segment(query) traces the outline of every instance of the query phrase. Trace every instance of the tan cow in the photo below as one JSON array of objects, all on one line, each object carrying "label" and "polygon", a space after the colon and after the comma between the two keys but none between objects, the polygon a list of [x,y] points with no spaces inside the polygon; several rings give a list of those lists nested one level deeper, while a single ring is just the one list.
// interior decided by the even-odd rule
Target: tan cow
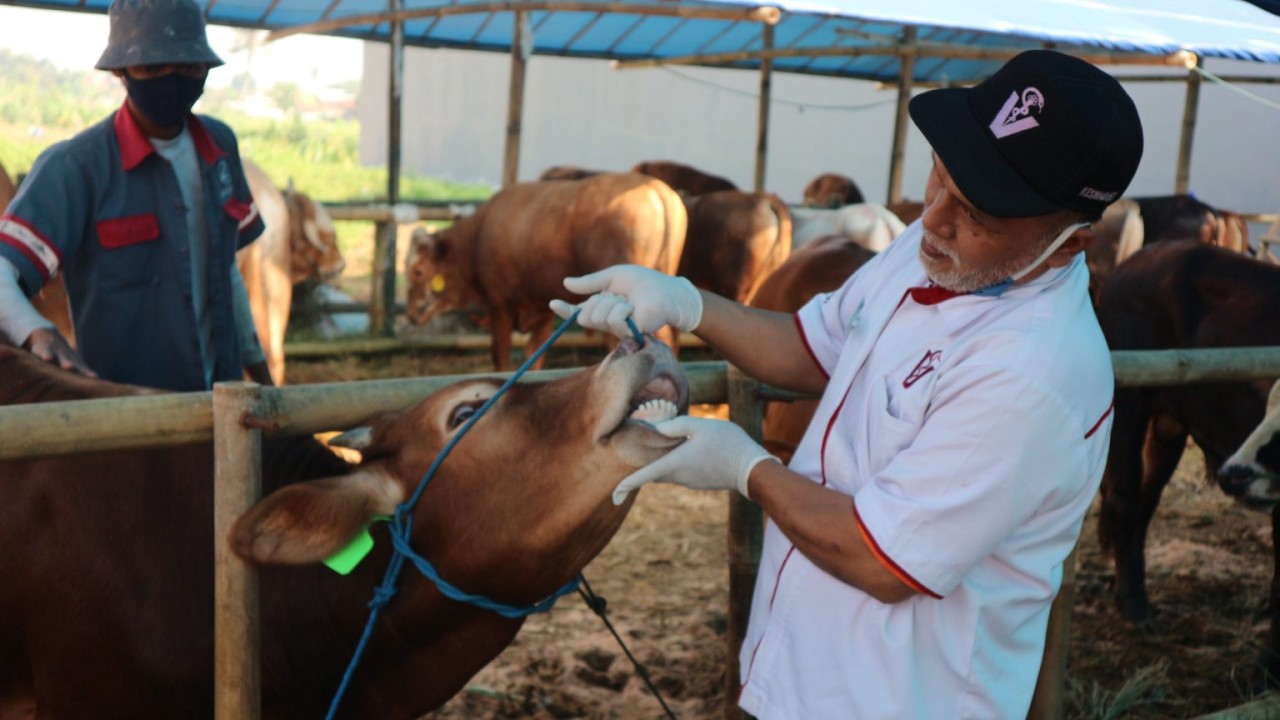
[{"label": "tan cow", "polygon": [[622,263],[640,264],[672,275],[676,272],[685,241],[687,214],[681,199],[664,183],[637,173],[607,173],[584,179],[520,183],[507,187],[449,228],[431,235],[421,228],[415,229],[406,261],[408,319],[421,325],[442,312],[480,306],[488,312],[491,323],[493,361],[497,370],[511,369],[511,334],[517,328],[530,331],[529,353],[549,337],[554,316],[547,306],[551,299],[581,301],[563,288],[563,279]]},{"label": "tan cow", "polygon": [[258,165],[246,159],[243,164],[252,195],[265,224],[264,232],[257,240],[237,253],[237,263],[244,280],[257,334],[264,350],[273,380],[277,385],[285,382],[284,340],[291,308],[294,285],[309,279],[329,280],[341,273],[345,264],[338,247],[333,223],[324,207],[293,187],[292,180],[282,192]]},{"label": "tan cow", "polygon": [[774,194],[726,190],[687,198],[688,232],[677,272],[697,286],[743,303],[749,302],[764,279],[784,262],[791,253],[791,215],[785,204]]},{"label": "tan cow", "polygon": [[[213,448],[206,444],[0,463],[0,549],[0,718],[212,718],[214,685]],[[687,411],[689,386],[668,347],[649,341],[641,351],[629,340],[599,365],[549,383],[514,385],[444,459],[411,515],[410,543],[451,585],[507,605],[530,606],[577,576],[614,535],[634,501],[615,507],[610,494],[623,477],[663,455],[675,442],[633,418],[640,404],[659,397]],[[344,577],[318,563],[412,496],[441,449],[500,384],[480,378],[450,385],[402,412],[383,417],[345,437],[364,452],[364,464],[352,468],[310,437],[264,439],[263,500],[237,520],[228,539],[235,552],[260,567],[262,716],[271,720],[323,718],[369,615],[367,604],[387,568],[392,548],[386,524],[375,524],[373,552]],[[392,601],[382,610],[337,717],[412,720],[440,706],[512,641],[524,621],[445,598],[434,584],[407,565]],[[130,395],[146,391],[73,375],[10,347],[0,347],[0,405]]]}]

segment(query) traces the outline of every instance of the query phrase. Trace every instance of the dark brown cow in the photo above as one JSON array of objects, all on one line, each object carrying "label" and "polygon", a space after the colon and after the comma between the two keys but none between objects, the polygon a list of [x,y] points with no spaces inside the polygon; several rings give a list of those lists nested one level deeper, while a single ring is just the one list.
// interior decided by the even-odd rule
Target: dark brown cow
[{"label": "dark brown cow", "polygon": [[[1151,615],[1145,584],[1144,547],[1148,529],[1163,490],[1177,466],[1190,436],[1203,451],[1208,474],[1214,473],[1261,421],[1268,383],[1235,382],[1163,387],[1117,388],[1109,459],[1103,482],[1099,533],[1103,548],[1114,555],[1116,567],[1115,598],[1122,615],[1135,622],[1145,622]],[[1098,316],[1111,348],[1116,351],[1280,345],[1280,268],[1194,240],[1150,244],[1121,264],[1096,299]],[[1273,577],[1271,630],[1261,659],[1263,669],[1274,679],[1280,676],[1280,593]],[[1225,480],[1222,489],[1241,497],[1243,488]],[[1273,512],[1272,520],[1280,538],[1280,516]]]},{"label": "dark brown cow", "polygon": [[[213,451],[207,445],[0,463],[0,548],[0,718],[212,718],[214,660],[212,504]],[[642,401],[661,397],[687,409],[688,385],[666,346],[650,341],[641,351],[629,340],[603,363],[552,383],[513,386],[441,464],[413,513],[410,543],[453,585],[505,604],[526,607],[576,576],[613,536],[631,506],[614,507],[610,495],[618,480],[666,452],[674,442],[629,417]],[[353,469],[310,438],[266,442],[263,500],[235,523],[229,540],[237,553],[261,565],[263,717],[272,720],[323,718],[368,618],[367,605],[387,566],[391,544],[384,524],[374,525],[375,549],[349,576],[340,576],[316,563],[348,542],[378,515],[391,514],[414,490],[440,449],[500,383],[479,378],[451,385],[406,410],[346,435],[365,451],[365,463]],[[445,702],[514,638],[523,621],[446,599],[410,565],[381,615],[339,711],[340,718],[414,719]],[[131,395],[142,390],[71,375],[12,348],[0,349],[0,399],[6,404]],[[20,431],[6,427],[3,437],[11,443]]]},{"label": "dark brown cow", "polygon": [[593,170],[587,169],[575,166],[553,166],[546,169],[538,178],[539,181],[560,180],[579,180],[601,174],[605,171]]},{"label": "dark brown cow", "polygon": [[449,228],[433,234],[416,228],[406,262],[408,319],[421,325],[442,312],[480,306],[488,312],[491,323],[493,362],[499,370],[511,368],[511,334],[516,327],[530,331],[530,354],[549,336],[554,315],[547,306],[551,299],[581,301],[564,290],[563,279],[622,263],[633,263],[675,275],[685,240],[688,213],[678,195],[664,183],[637,173],[608,173],[581,180],[520,183],[507,187]]},{"label": "dark brown cow", "polygon": [[[783,312],[796,312],[815,295],[837,289],[859,268],[876,254],[850,237],[826,235],[793,252],[787,260],[764,281],[751,303],[754,307]],[[764,428],[764,437],[771,452],[788,461],[803,436],[817,407],[818,400],[802,400],[789,403],[772,402],[767,407]]]},{"label": "dark brown cow", "polygon": [[836,208],[851,204],[864,203],[864,198],[863,194],[853,179],[845,175],[834,173],[823,173],[812,179],[806,186],[803,192],[803,203],[804,207],[829,208]]},{"label": "dark brown cow", "polygon": [[722,177],[706,173],[691,166],[669,161],[643,161],[633,167],[632,172],[640,173],[661,180],[684,197],[695,196],[718,191],[739,189],[732,182]]},{"label": "dark brown cow", "polygon": [[791,252],[792,233],[790,211],[778,197],[770,193],[750,193],[733,190],[716,192],[688,198],[686,204],[688,215],[688,233],[677,272],[697,286],[743,303],[749,302],[764,279],[784,262]]},{"label": "dark brown cow", "polygon": [[919,201],[904,200],[894,203],[890,203],[885,206],[890,212],[897,216],[904,225],[909,225],[914,222],[922,216],[924,208],[924,203]]}]

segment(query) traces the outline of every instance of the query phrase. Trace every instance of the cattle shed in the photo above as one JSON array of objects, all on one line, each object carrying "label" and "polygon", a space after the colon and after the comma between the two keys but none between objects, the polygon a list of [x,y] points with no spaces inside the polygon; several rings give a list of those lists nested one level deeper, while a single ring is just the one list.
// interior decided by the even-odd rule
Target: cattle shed
[{"label": "cattle shed", "polygon": [[[271,30],[273,39],[304,31],[386,43],[385,158],[389,171],[388,202],[397,204],[404,137],[405,48],[477,50],[509,57],[501,180],[505,184],[519,179],[527,75],[532,57],[609,60],[620,70],[657,66],[695,66],[747,72],[758,77],[756,113],[742,122],[756,125],[753,156],[755,186],[762,189],[767,172],[772,83],[775,72],[884,83],[898,90],[885,140],[891,147],[886,200],[902,199],[908,127],[906,106],[913,89],[978,82],[1015,54],[1029,48],[1053,47],[1099,64],[1145,68],[1135,81],[1175,81],[1186,86],[1174,188],[1181,192],[1189,187],[1193,141],[1202,82],[1275,82],[1275,77],[1219,77],[1204,70],[1205,58],[1280,65],[1280,18],[1242,0],[1220,0],[1211,5],[1193,0],[1134,0],[1103,4],[1086,0],[1025,0],[1017,4],[988,0],[959,3],[936,0],[839,0],[762,3],[703,0],[448,2],[413,0],[213,0],[204,4],[207,19],[214,24]],[[751,549],[759,556],[759,508],[736,498],[729,524],[736,546],[744,551],[732,571],[731,595],[749,597],[754,571]],[[374,326],[384,330],[394,299],[395,225],[389,220],[379,238],[373,312]],[[0,0],[5,4],[105,14],[110,0]],[[471,84],[468,93],[497,93],[489,84]],[[731,628],[745,629],[745,615],[728,619]]]}]

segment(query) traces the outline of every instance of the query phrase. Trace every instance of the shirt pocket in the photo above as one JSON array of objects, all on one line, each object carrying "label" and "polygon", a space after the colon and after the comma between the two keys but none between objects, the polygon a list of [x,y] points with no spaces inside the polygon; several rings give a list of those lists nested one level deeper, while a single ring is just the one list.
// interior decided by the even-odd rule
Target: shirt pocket
[{"label": "shirt pocket", "polygon": [[923,412],[918,418],[903,414],[904,408],[899,406],[892,394],[891,386],[893,382],[891,378],[886,378],[873,382],[869,423],[869,448],[870,472],[874,474],[882,470],[901,452],[911,445],[918,434],[923,417]]},{"label": "shirt pocket", "polygon": [[147,213],[97,221],[96,227],[99,243],[104,249],[113,250],[155,241],[160,238],[160,229],[157,218],[154,214]]}]

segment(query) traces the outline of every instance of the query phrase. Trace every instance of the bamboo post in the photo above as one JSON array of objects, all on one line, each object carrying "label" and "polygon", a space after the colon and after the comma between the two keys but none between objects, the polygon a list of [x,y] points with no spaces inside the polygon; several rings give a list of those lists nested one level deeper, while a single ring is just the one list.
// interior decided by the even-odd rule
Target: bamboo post
[{"label": "bamboo post", "polygon": [[[396,250],[398,225],[394,221],[376,223],[370,314],[370,335],[393,335],[394,324],[392,320],[396,294]],[[398,19],[393,21],[389,46],[390,56],[388,100],[388,155],[387,202],[393,207],[399,202],[401,163],[401,129],[404,65],[404,22]],[[393,13],[403,9],[404,0],[388,0],[389,11]]]},{"label": "bamboo post", "polygon": [[[758,113],[758,130],[756,148],[756,158],[754,182],[754,191],[764,192],[767,167],[767,157],[771,96],[772,72],[772,59],[765,57],[760,60],[760,89]],[[774,25],[764,24],[762,37],[764,51],[772,50],[774,46]]]},{"label": "bamboo post", "polygon": [[1047,641],[1031,707],[1028,714],[1028,720],[1063,720],[1065,716],[1066,679],[1072,619],[1075,595],[1076,559],[1077,551],[1074,547],[1064,562],[1062,579],[1060,589],[1051,606],[1047,632]]},{"label": "bamboo post", "polygon": [[524,89],[527,67],[527,61],[533,50],[526,13],[516,11],[511,46],[511,65],[507,122],[504,155],[503,177],[502,186],[507,187],[517,182],[519,167]]},{"label": "bamboo post", "polygon": [[243,419],[259,410],[262,388],[253,382],[216,383],[213,394],[215,473],[214,502],[215,594],[215,720],[257,720],[260,716],[261,695],[260,660],[260,621],[256,570],[231,552],[227,537],[232,524],[257,501],[261,493],[261,431],[247,427]]},{"label": "bamboo post", "polygon": [[[755,582],[763,546],[764,522],[760,507],[736,493],[730,493],[728,520],[729,590],[727,627],[727,666],[724,716],[726,720],[740,720],[746,716],[736,705],[740,687],[740,673],[739,652],[746,634]],[[727,377],[730,420],[740,426],[755,440],[762,441],[763,435],[764,402],[760,394],[760,383],[729,365]]]},{"label": "bamboo post", "polygon": [[[1175,182],[1175,192],[1180,194],[1188,192],[1193,139],[1198,111],[1198,106],[1202,76],[1194,69],[1190,69],[1186,78],[1186,91]],[[1194,66],[1197,69],[1203,68],[1203,56],[1196,55]]]},{"label": "bamboo post", "polygon": [[[907,52],[900,56],[900,70],[898,82],[898,92],[887,196],[887,205],[902,202],[902,191],[905,149],[909,117],[908,108],[912,93],[914,71],[915,53]],[[902,44],[905,48],[914,48],[917,40],[917,28],[913,26],[906,26],[903,31]]]}]

